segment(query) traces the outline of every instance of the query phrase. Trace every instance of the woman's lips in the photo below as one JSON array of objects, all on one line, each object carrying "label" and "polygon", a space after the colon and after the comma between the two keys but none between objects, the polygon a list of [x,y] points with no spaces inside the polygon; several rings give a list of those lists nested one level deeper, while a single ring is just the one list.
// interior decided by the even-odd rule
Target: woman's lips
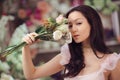
[{"label": "woman's lips", "polygon": [[77,38],[79,37],[79,35],[75,35],[72,37]]}]

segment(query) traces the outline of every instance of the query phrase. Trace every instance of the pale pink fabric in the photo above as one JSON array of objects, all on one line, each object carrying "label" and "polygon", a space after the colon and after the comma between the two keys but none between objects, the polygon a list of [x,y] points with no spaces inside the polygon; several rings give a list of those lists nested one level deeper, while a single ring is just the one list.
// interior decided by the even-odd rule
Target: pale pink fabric
[{"label": "pale pink fabric", "polygon": [[112,54],[108,57],[107,58],[101,66],[103,69],[109,70],[113,70],[116,66],[117,62],[120,58],[120,54],[114,53]]},{"label": "pale pink fabric", "polygon": [[60,62],[61,66],[62,65],[68,64],[71,57],[70,54],[68,46],[68,44],[66,44],[62,46],[61,49],[61,54],[62,58]]},{"label": "pale pink fabric", "polygon": [[[63,80],[105,80],[104,76],[104,72],[107,70],[113,70],[116,66],[119,59],[120,61],[120,54],[114,53],[112,54],[106,58],[104,62],[101,64],[101,68],[97,71],[87,75],[72,77],[74,78],[66,78]],[[68,46],[66,43],[65,45],[61,47],[61,54],[62,58],[60,62],[61,66],[62,65],[68,64],[71,57]]]}]

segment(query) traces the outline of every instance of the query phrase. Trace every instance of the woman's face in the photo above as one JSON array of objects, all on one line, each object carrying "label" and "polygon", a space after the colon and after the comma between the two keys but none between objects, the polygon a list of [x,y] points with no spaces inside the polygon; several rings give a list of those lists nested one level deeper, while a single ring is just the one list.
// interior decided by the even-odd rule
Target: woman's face
[{"label": "woman's face", "polygon": [[85,40],[85,43],[88,39],[90,34],[90,25],[87,20],[82,14],[83,13],[81,13],[77,11],[73,11],[75,12],[71,12],[68,17],[68,19],[69,29],[75,42],[77,43],[84,42]]}]

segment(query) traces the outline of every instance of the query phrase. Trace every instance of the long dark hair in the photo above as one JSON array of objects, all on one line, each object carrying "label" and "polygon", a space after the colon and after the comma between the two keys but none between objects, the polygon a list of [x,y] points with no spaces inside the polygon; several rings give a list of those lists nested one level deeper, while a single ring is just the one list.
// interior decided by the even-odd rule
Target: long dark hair
[{"label": "long dark hair", "polygon": [[[108,54],[112,53],[106,45],[105,45],[103,33],[103,27],[99,14],[92,8],[86,5],[79,5],[81,6],[77,6],[71,9],[66,15],[67,19],[68,18],[69,14],[75,11],[77,11],[83,14],[83,16],[87,19],[89,24],[90,24],[91,29],[89,39],[90,37],[90,45],[93,51],[96,56],[96,57],[100,58],[102,58],[98,56],[96,52],[97,51],[98,51],[104,54]],[[74,39],[72,42],[72,43],[69,44],[69,51],[70,49],[71,58],[68,64],[65,65],[64,76],[65,77],[74,77],[79,74],[81,70],[85,67],[83,52],[82,47],[82,42],[80,43],[75,43]],[[67,70],[69,71],[66,71]]]}]

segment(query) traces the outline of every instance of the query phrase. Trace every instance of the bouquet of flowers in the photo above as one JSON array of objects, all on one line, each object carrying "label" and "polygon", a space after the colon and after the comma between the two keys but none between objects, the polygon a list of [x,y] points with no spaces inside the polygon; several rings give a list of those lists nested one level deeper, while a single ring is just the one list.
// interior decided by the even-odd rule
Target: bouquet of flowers
[{"label": "bouquet of flowers", "polygon": [[[62,39],[66,41],[64,42],[71,43],[72,39],[71,37],[71,33],[69,32],[68,25],[65,23],[67,23],[67,19],[64,17],[62,16],[64,15],[62,15],[58,16],[55,20],[54,18],[49,18],[45,21],[43,25],[39,25],[35,32],[38,33],[38,36],[35,37],[36,41],[38,39],[42,40],[51,41],[60,41],[58,40]],[[14,45],[9,47],[4,51],[0,53],[0,58],[3,58],[17,50],[25,45],[27,45],[27,43],[25,42],[21,42],[20,44]]]}]

